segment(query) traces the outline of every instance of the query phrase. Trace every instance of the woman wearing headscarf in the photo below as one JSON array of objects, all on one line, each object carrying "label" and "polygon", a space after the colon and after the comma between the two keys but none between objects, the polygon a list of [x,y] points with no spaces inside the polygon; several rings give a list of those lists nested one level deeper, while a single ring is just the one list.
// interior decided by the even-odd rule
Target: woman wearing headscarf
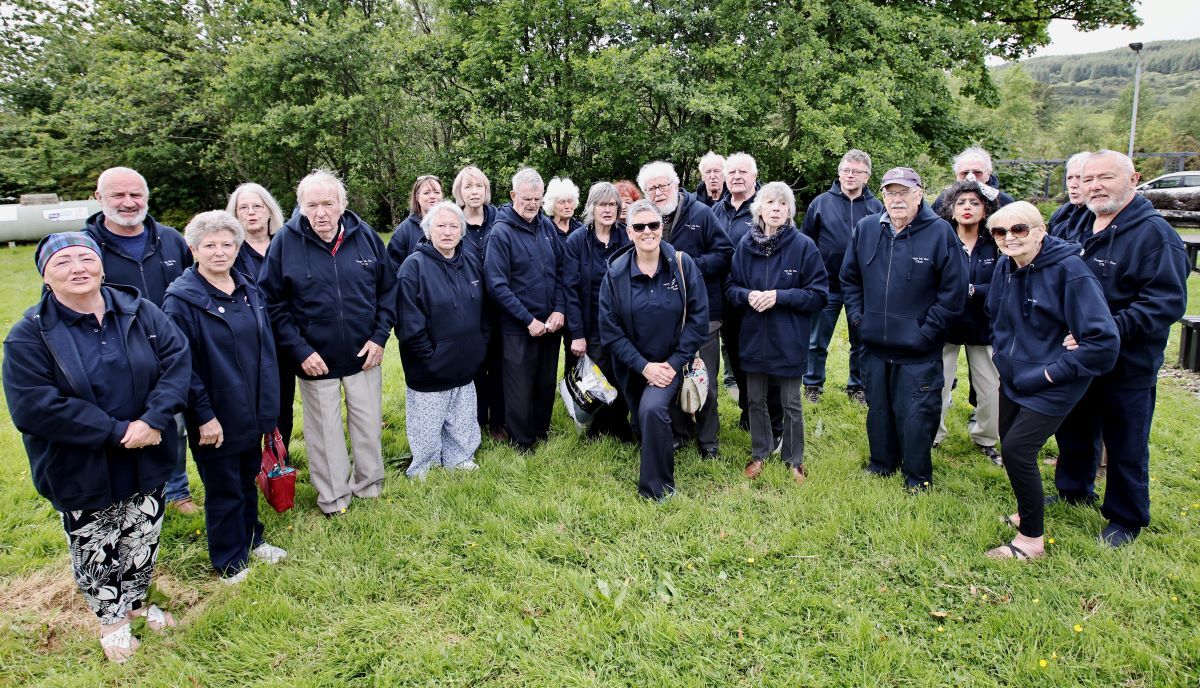
[{"label": "woman wearing headscarf", "polygon": [[702,274],[689,255],[677,253],[671,245],[662,241],[663,219],[654,202],[644,200],[633,203],[627,211],[627,233],[632,244],[613,257],[601,287],[599,301],[601,346],[612,354],[616,382],[630,406],[634,431],[641,439],[641,464],[638,489],[640,496],[661,501],[676,492],[674,476],[674,441],[670,417],[682,413],[677,399],[685,365],[692,361],[708,332],[708,300]]},{"label": "woman wearing headscarf", "polygon": [[741,364],[746,374],[752,453],[744,471],[749,479],[757,478],[776,443],[766,397],[771,388],[778,389],[783,415],[781,455],[795,482],[802,486],[808,474],[804,463],[803,376],[807,368],[807,347],[796,343],[809,342],[811,316],[824,308],[828,298],[828,280],[821,255],[814,242],[794,227],[795,199],[792,190],[783,182],[772,182],[760,188],[749,211],[753,223],[736,247],[725,292],[727,302],[742,312],[739,336]]},{"label": "woman wearing headscarf", "polygon": [[176,433],[174,415],[185,407],[191,362],[184,337],[165,314],[131,288],[105,285],[99,245],[83,232],[49,235],[39,243],[34,255],[45,286],[41,299],[12,327],[4,343],[3,384],[12,421],[22,434],[36,490],[62,515],[75,582],[100,623],[100,643],[108,659],[121,664],[139,647],[128,626],[132,618],[143,615],[152,631],[176,625],[170,615],[145,600],[153,575],[162,523],[165,484],[176,462],[167,439]]},{"label": "woman wearing headscarf", "polygon": [[[611,258],[621,249],[630,243],[624,225],[616,221],[622,204],[615,185],[608,182],[597,182],[590,188],[584,211],[584,227],[567,238],[563,272],[566,291],[566,316],[570,353],[578,357],[586,354],[612,383],[614,378],[611,354],[601,345],[599,327],[599,306],[600,288]],[[589,437],[608,433],[622,440],[632,440],[628,419],[628,408],[623,397],[619,394],[614,402],[601,408],[594,415],[588,430]]]},{"label": "woman wearing headscarf", "polygon": [[990,321],[985,312],[985,305],[997,256],[997,247],[985,229],[987,218],[1000,207],[979,182],[969,180],[955,183],[943,193],[940,212],[955,230],[967,259],[968,293],[963,313],[950,323],[942,354],[944,380],[940,420],[934,444],[940,443],[947,435],[946,418],[950,407],[960,348],[965,348],[975,413],[968,427],[970,437],[985,456],[998,466],[1002,462],[996,446],[999,439],[998,422],[998,406],[999,384],[990,343]]},{"label": "woman wearing headscarf", "polygon": [[488,328],[484,306],[484,284],[481,258],[462,242],[466,221],[460,207],[449,201],[432,206],[421,222],[425,237],[400,267],[397,333],[406,384],[406,430],[413,458],[406,475],[421,478],[435,466],[453,470],[477,470],[473,457],[481,439],[480,427],[472,420],[477,394],[472,378],[487,353]]},{"label": "woman wearing headscarf", "polygon": [[1017,500],[1017,513],[1004,519],[1019,530],[1013,541],[986,552],[992,558],[1034,559],[1044,555],[1044,501],[1037,454],[1085,392],[1093,378],[1109,371],[1115,364],[1120,343],[1118,332],[1097,278],[1078,256],[1080,245],[1048,235],[1041,215],[1036,207],[1022,200],[1002,207],[988,219],[988,227],[1003,255],[997,262],[985,307],[993,323],[991,332],[995,363],[1000,375],[999,425],[1003,464]]},{"label": "woman wearing headscarf", "polygon": [[258,493],[254,479],[260,468],[264,435],[275,429],[279,406],[279,388],[275,345],[267,314],[265,301],[254,282],[233,267],[244,237],[240,221],[225,211],[211,211],[195,215],[183,233],[196,262],[168,287],[163,307],[186,337],[192,352],[192,373],[186,417],[191,448],[206,492],[205,513],[210,562],[225,583],[238,583],[246,578],[250,556],[274,564],[286,556],[286,551],[265,541],[258,517]]}]

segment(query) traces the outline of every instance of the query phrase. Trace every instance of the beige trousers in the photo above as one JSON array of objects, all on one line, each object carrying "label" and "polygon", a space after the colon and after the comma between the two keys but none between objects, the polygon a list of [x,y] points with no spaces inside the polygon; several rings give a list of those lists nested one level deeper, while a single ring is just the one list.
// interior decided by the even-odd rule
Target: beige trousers
[{"label": "beige trousers", "polygon": [[[321,380],[299,380],[303,415],[303,435],[307,453],[310,478],[318,494],[318,505],[323,513],[333,513],[349,507],[351,495],[363,498],[373,498],[380,494],[384,477],[382,454],[382,367],[378,366],[347,377]],[[347,422],[353,458],[353,474],[351,474],[351,459],[347,452],[341,408],[344,388]]]},{"label": "beige trousers", "polygon": [[971,384],[975,391],[977,404],[974,422],[969,424],[968,431],[971,438],[975,443],[982,446],[995,447],[999,440],[999,381],[998,372],[992,360],[992,347],[988,345],[967,345],[945,344],[942,357],[945,382],[942,391],[942,409],[935,444],[941,442],[948,432],[945,423],[951,400],[952,384],[956,376],[959,346],[965,347],[969,368]]}]

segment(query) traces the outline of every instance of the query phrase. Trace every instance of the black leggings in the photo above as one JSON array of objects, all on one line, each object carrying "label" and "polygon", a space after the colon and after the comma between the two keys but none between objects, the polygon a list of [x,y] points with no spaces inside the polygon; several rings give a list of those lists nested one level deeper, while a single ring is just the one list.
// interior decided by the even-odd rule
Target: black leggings
[{"label": "black leggings", "polygon": [[1049,437],[1055,432],[1065,416],[1051,416],[1042,414],[1021,406],[1009,398],[1001,385],[999,400],[999,427],[1002,459],[1017,501],[1020,524],[1018,529],[1021,534],[1033,538],[1042,537],[1044,533],[1044,501],[1041,477],[1037,461],[1038,453]]}]

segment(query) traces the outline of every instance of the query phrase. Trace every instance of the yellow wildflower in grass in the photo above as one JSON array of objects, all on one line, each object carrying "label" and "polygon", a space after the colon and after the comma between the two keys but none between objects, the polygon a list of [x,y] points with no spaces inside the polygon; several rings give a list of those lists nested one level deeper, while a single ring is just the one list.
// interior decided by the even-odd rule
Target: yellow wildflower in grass
[{"label": "yellow wildflower in grass", "polygon": [[1039,662],[1039,666],[1042,668],[1046,668],[1048,665],[1048,661],[1045,659],[1040,659]]},{"label": "yellow wildflower in grass", "polygon": [[1055,544],[1055,539],[1051,537],[1052,538],[1047,538],[1047,544]]},{"label": "yellow wildflower in grass", "polygon": [[1076,633],[1082,633],[1083,629],[1083,627],[1079,624],[1075,624],[1072,630]]}]

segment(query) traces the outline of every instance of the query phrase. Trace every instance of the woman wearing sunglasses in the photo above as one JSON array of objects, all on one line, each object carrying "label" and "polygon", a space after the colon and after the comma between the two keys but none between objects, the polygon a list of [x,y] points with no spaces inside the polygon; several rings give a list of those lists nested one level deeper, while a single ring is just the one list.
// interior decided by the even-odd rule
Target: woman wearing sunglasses
[{"label": "woman wearing sunglasses", "polygon": [[960,347],[966,350],[971,391],[970,402],[977,408],[968,427],[971,439],[984,455],[997,466],[1002,462],[996,447],[998,440],[998,380],[990,346],[990,322],[985,312],[985,304],[997,257],[997,248],[985,228],[986,219],[998,209],[997,201],[988,198],[983,186],[975,180],[956,182],[942,196],[941,215],[955,228],[957,237],[967,257],[968,292],[962,315],[951,321],[942,353],[944,381],[941,396],[941,415],[934,443],[939,445],[947,434],[946,419],[950,406]]},{"label": "woman wearing sunglasses", "polygon": [[768,409],[768,393],[777,393],[783,412],[781,455],[794,481],[801,486],[808,476],[804,463],[803,376],[807,368],[808,347],[795,344],[809,341],[811,315],[821,311],[828,301],[828,277],[816,243],[794,226],[795,200],[792,190],[783,182],[772,182],[760,188],[750,209],[753,225],[737,244],[725,290],[726,301],[742,314],[739,336],[741,365],[747,377],[747,399],[752,448],[751,457],[744,470],[746,478],[757,479],[776,443]]},{"label": "woman wearing sunglasses", "polygon": [[631,410],[634,432],[641,437],[641,465],[638,491],[643,497],[661,500],[674,493],[674,441],[670,416],[681,413],[677,399],[684,365],[693,359],[708,333],[708,301],[703,277],[691,257],[662,242],[662,215],[650,200],[639,200],[629,206],[627,232],[632,245],[615,253],[600,288],[599,307],[601,346],[612,354],[615,379]]},{"label": "woman wearing sunglasses", "polygon": [[987,299],[987,311],[992,321],[993,358],[1000,375],[999,424],[1003,463],[1017,500],[1018,512],[1004,519],[1019,530],[1012,542],[986,552],[990,558],[1034,559],[1043,556],[1044,508],[1041,479],[1037,463],[1038,452],[1086,390],[1092,378],[1107,372],[1114,365],[1119,345],[1119,336],[1097,279],[1079,257],[1079,245],[1047,235],[1039,210],[1023,200],[1003,207],[989,218],[987,225],[1003,256],[998,260]]}]

